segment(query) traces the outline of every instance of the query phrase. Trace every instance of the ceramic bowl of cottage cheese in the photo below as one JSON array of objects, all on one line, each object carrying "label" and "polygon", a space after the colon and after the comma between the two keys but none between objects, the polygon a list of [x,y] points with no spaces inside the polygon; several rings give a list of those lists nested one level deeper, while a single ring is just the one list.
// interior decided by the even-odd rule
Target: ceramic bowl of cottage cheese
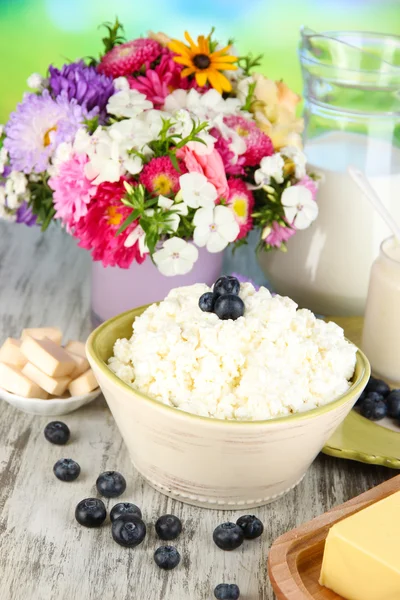
[{"label": "ceramic bowl of cottage cheese", "polygon": [[211,290],[204,284],[197,285],[175,289],[160,303],[130,311],[107,321],[92,333],[87,344],[88,357],[135,466],[151,485],[169,496],[188,503],[209,508],[251,508],[272,501],[291,489],[301,481],[309,466],[335,429],[345,418],[369,381],[370,367],[363,353],[345,339],[341,327],[318,320],[309,310],[298,310],[296,304],[288,298],[272,296],[266,288],[256,291],[251,284],[242,284],[238,295],[243,303],[244,314],[235,320],[219,318],[214,312],[201,311],[198,298]]}]

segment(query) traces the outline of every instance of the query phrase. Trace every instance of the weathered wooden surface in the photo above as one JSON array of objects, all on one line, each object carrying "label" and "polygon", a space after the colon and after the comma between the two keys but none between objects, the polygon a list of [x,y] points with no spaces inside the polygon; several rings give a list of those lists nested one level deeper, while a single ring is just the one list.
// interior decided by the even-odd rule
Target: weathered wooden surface
[{"label": "weathered wooden surface", "polygon": [[[319,456],[301,484],[284,498],[255,512],[265,522],[265,533],[258,541],[247,542],[234,553],[223,553],[212,543],[212,531],[218,523],[237,518],[241,513],[201,510],[172,501],[152,490],[134,471],[104,400],[100,399],[93,404],[63,418],[73,432],[70,443],[64,447],[51,446],[43,437],[43,429],[49,419],[22,414],[4,403],[0,403],[0,600],[212,600],[214,586],[221,582],[236,582],[241,587],[243,600],[272,600],[273,596],[266,567],[269,546],[277,536],[394,475],[391,470]],[[89,256],[75,247],[75,242],[56,229],[43,236],[38,231],[0,223],[0,340],[9,335],[18,335],[22,327],[48,324],[61,326],[68,337],[85,339],[90,330],[89,305]],[[109,523],[98,530],[83,529],[74,520],[74,509],[79,500],[95,494],[94,483],[98,474],[105,469],[116,469],[125,474],[129,486],[122,499],[135,502],[142,507],[146,522],[151,524],[162,513],[171,512],[183,518],[185,530],[176,544],[184,558],[179,568],[169,574],[158,571],[151,556],[159,544],[150,524],[148,538],[140,547],[129,551],[112,542]],[[62,483],[52,473],[53,464],[61,457],[72,457],[80,463],[83,473],[75,483]],[[246,256],[235,269],[243,272]]]}]

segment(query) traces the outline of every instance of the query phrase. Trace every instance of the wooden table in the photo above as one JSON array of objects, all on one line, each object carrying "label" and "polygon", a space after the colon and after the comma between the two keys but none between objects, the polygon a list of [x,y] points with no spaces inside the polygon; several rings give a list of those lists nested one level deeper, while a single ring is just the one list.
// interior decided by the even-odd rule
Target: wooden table
[{"label": "wooden table", "polygon": [[[217,523],[238,518],[240,513],[201,510],[171,500],[153,490],[135,473],[116,427],[104,401],[101,397],[95,403],[62,418],[70,427],[73,436],[67,447],[53,446],[44,439],[43,429],[50,419],[32,416],[19,412],[5,403],[0,403],[0,600],[212,600],[214,586],[221,582],[236,582],[241,587],[243,600],[272,600],[273,596],[266,569],[269,546],[277,536],[393,476],[395,472],[382,468],[320,456],[297,488],[275,503],[254,511],[265,523],[265,532],[261,539],[245,544],[234,553],[224,553],[212,543],[212,532]],[[8,336],[18,336],[23,326],[58,325],[64,330],[67,338],[85,338],[90,331],[89,286],[90,259],[87,253],[78,249],[72,239],[56,229],[43,236],[37,230],[0,223],[0,341]],[[98,474],[107,469],[117,469],[125,475],[129,485],[122,499],[139,505],[149,526],[149,535],[141,546],[132,550],[122,548],[112,541],[109,523],[96,530],[82,528],[74,521],[74,508],[80,500],[95,494],[94,484]],[[152,555],[158,545],[152,524],[158,516],[167,512],[177,514],[184,521],[184,533],[176,544],[183,556],[179,569],[169,573],[162,572],[153,564]],[[83,473],[75,483],[62,483],[53,476],[52,467],[60,457],[72,457],[80,463]]]}]

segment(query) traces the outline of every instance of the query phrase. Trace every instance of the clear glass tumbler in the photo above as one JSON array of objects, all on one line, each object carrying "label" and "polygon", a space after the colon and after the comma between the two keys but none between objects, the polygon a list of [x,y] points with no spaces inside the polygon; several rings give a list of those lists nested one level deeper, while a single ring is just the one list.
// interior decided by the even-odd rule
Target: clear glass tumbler
[{"label": "clear glass tumbler", "polygon": [[299,304],[321,314],[360,315],[364,313],[371,265],[378,253],[380,245],[390,232],[347,173],[348,166],[352,165],[364,171],[390,212],[400,223],[400,37],[358,32],[330,32],[319,34],[303,29],[299,51],[304,83],[305,151],[311,168],[321,173],[323,177],[318,194],[319,217],[309,229],[297,233],[288,243],[288,253],[277,252],[260,255],[260,261],[267,276],[278,293],[292,296]]}]

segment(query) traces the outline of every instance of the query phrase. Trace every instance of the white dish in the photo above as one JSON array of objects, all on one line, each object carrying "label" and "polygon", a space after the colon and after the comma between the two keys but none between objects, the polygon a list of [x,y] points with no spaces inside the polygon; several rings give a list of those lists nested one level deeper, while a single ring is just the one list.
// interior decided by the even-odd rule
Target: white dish
[{"label": "white dish", "polygon": [[78,396],[74,396],[69,398],[59,398],[47,400],[23,397],[8,392],[0,387],[0,398],[16,408],[26,413],[43,416],[60,416],[70,413],[91,402],[101,394],[100,387],[90,393]]}]

